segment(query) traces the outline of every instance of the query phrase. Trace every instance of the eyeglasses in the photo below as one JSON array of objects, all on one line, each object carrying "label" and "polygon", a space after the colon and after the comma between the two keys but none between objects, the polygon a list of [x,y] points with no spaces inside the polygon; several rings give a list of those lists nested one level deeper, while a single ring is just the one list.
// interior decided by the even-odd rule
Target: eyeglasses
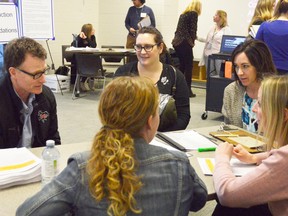
[{"label": "eyeglasses", "polygon": [[138,44],[136,44],[135,43],[134,48],[137,52],[141,52],[143,48],[146,52],[150,52],[154,49],[152,48],[157,45],[157,46],[161,43],[157,43],[153,45],[147,45],[149,44],[142,46]]},{"label": "eyeglasses", "polygon": [[48,67],[44,70],[39,72],[37,72],[34,74],[32,74],[26,71],[22,70],[18,68],[16,68],[17,70],[32,77],[33,77],[34,81],[35,79],[39,79],[43,74],[47,75],[49,70],[50,70],[50,67]]}]

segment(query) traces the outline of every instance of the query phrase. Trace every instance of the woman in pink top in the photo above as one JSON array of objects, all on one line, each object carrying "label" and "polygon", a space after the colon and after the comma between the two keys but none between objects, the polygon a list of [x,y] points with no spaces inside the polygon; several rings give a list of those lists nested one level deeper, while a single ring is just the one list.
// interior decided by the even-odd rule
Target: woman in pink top
[{"label": "woman in pink top", "polygon": [[[215,159],[216,163],[213,178],[216,192],[220,203],[214,211],[214,215],[230,215],[225,212],[228,212],[232,214],[242,212],[241,215],[288,215],[288,167],[287,169],[288,160],[288,76],[275,76],[262,81],[261,86],[258,92],[258,100],[253,109],[257,116],[260,129],[263,133],[267,144],[267,152],[255,154],[251,154],[239,145],[235,147],[228,143],[223,143],[218,146],[215,155]],[[230,160],[232,155],[244,162],[258,165],[255,170],[241,177],[235,177],[231,171]],[[260,213],[254,211],[260,209],[265,211]],[[269,209],[265,210],[265,204],[268,204]]]}]

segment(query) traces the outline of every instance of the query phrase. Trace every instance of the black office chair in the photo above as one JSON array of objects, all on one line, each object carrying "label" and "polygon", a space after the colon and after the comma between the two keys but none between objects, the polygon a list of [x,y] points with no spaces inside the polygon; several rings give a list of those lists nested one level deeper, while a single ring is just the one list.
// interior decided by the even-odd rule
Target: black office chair
[{"label": "black office chair", "polygon": [[75,54],[76,65],[77,69],[77,74],[75,83],[72,95],[72,99],[74,99],[78,97],[80,97],[80,79],[81,77],[94,78],[94,81],[103,81],[103,90],[105,86],[106,79],[102,65],[102,61],[101,60],[100,55],[94,54],[89,54],[77,53],[79,54]]},{"label": "black office chair", "polygon": [[65,66],[71,67],[71,63],[73,56],[73,54],[68,52],[66,52],[66,49],[72,46],[68,45],[62,45],[62,65]]}]

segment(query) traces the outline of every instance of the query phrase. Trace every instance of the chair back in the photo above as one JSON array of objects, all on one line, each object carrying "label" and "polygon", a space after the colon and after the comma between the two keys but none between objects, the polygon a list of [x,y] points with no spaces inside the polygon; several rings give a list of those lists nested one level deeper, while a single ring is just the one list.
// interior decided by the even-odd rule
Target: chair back
[{"label": "chair back", "polygon": [[68,62],[71,62],[73,58],[73,53],[66,52],[66,48],[71,47],[70,45],[62,45],[62,65],[65,65],[65,59],[67,63]]},{"label": "chair back", "polygon": [[77,53],[75,56],[76,62],[77,72],[80,76],[91,77],[103,77],[105,76],[104,71],[102,66],[102,62],[100,56],[101,55],[94,54],[90,54]]},{"label": "chair back", "polygon": [[77,38],[78,34],[76,34],[72,33],[72,37],[73,39],[71,45],[71,46],[76,47],[78,47],[78,43]]}]

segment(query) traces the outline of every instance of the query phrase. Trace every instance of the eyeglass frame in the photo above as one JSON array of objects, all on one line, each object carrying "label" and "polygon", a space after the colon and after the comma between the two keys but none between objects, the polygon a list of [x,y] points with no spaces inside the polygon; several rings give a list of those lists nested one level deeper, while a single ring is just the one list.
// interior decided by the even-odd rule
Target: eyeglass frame
[{"label": "eyeglass frame", "polygon": [[[145,51],[146,52],[150,52],[153,50],[154,46],[158,45],[156,46],[158,46],[162,43],[160,42],[158,43],[153,44],[155,45],[145,45],[143,46],[135,44],[134,46],[134,50],[137,52],[141,52],[143,48]],[[146,50],[148,49],[144,47],[146,46],[151,46],[151,50]],[[135,48],[138,46],[142,46],[138,48],[142,48],[139,50],[138,50]]]},{"label": "eyeglass frame", "polygon": [[33,77],[34,80],[39,79],[41,77],[42,77],[43,74],[47,75],[49,70],[50,70],[50,67],[49,66],[44,70],[35,74],[32,74],[26,71],[19,68],[14,68],[21,72],[32,77]]}]

